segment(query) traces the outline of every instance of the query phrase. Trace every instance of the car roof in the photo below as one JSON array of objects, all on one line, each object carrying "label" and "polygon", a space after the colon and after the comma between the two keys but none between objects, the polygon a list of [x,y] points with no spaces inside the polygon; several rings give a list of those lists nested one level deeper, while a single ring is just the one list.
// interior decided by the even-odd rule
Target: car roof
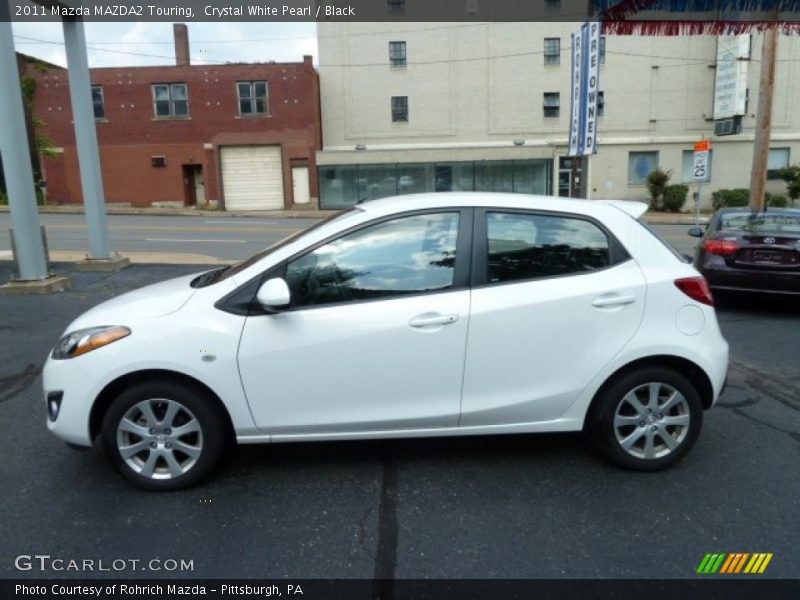
[{"label": "car roof", "polygon": [[613,200],[595,200],[573,199],[539,195],[487,192],[439,192],[433,193],[412,194],[379,199],[357,204],[358,208],[372,214],[391,214],[396,212],[440,208],[475,207],[528,209],[558,211],[594,216],[610,210],[620,210],[636,218],[646,211],[647,205],[641,202]]}]

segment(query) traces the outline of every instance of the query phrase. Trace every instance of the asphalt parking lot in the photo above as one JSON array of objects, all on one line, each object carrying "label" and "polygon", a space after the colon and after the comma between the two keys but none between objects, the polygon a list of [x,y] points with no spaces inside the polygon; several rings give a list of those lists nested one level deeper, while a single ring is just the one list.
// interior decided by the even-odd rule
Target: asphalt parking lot
[{"label": "asphalt parking lot", "polygon": [[[643,475],[619,470],[588,452],[579,434],[241,447],[231,452],[213,478],[201,487],[174,493],[145,493],[129,487],[107,466],[99,450],[72,451],[45,430],[40,371],[48,351],[68,323],[88,307],[134,287],[203,269],[192,265],[135,265],[117,274],[71,273],[72,290],[54,296],[0,297],[0,456],[2,526],[0,530],[0,577],[157,577],[161,576],[277,578],[694,578],[696,568],[707,552],[774,552],[764,578],[800,577],[800,365],[796,359],[800,337],[799,303],[724,298],[717,312],[732,349],[730,384],[718,407],[707,413],[701,438],[686,460],[667,472]],[[192,572],[82,573],[15,569],[16,555],[45,554],[66,559],[170,559],[194,561]],[[0,262],[0,281],[10,278],[10,262]]]}]

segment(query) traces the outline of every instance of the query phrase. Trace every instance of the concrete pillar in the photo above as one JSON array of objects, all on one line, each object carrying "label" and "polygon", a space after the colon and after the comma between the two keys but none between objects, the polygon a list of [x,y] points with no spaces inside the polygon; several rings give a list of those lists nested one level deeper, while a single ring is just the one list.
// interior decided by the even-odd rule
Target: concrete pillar
[{"label": "concrete pillar", "polygon": [[90,259],[110,259],[111,255],[109,246],[104,191],[91,92],[91,84],[83,23],[80,19],[64,19],[63,30],[68,67],[71,101],[74,123],[86,220],[89,234]]},{"label": "concrete pillar", "polygon": [[[11,24],[0,8],[0,147],[14,233],[17,264],[21,280],[44,280],[47,276],[47,266],[37,206],[24,112]],[[6,12],[7,4],[2,2]]]}]

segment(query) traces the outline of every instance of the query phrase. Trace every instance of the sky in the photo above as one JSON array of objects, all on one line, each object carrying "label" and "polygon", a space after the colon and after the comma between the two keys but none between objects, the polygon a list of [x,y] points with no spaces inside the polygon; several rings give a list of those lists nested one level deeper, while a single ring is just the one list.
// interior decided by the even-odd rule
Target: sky
[{"label": "sky", "polygon": [[[311,54],[317,64],[316,23],[229,22],[197,22],[188,24],[191,64],[210,64],[226,62],[300,62],[305,54]],[[172,23],[148,22],[106,23],[86,22],[85,27],[90,67],[113,67],[175,64]],[[61,66],[66,66],[61,23],[26,23],[14,22],[13,29],[16,50]]]}]

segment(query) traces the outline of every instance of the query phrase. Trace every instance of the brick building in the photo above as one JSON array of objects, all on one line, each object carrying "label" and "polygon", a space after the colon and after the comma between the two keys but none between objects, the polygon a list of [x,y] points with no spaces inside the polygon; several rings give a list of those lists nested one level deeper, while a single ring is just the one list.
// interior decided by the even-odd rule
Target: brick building
[{"label": "brick building", "polygon": [[[230,210],[258,210],[313,207],[317,205],[318,188],[315,152],[321,148],[319,81],[310,56],[305,56],[302,63],[189,65],[188,35],[184,24],[175,26],[176,66],[105,68],[91,69],[92,89],[106,200],[109,205],[120,203],[135,206],[222,206]],[[53,140],[60,155],[43,160],[43,176],[47,182],[48,204],[74,204],[83,202],[71,114],[67,70],[55,68],[39,74],[34,113],[45,125],[39,129]]]}]

